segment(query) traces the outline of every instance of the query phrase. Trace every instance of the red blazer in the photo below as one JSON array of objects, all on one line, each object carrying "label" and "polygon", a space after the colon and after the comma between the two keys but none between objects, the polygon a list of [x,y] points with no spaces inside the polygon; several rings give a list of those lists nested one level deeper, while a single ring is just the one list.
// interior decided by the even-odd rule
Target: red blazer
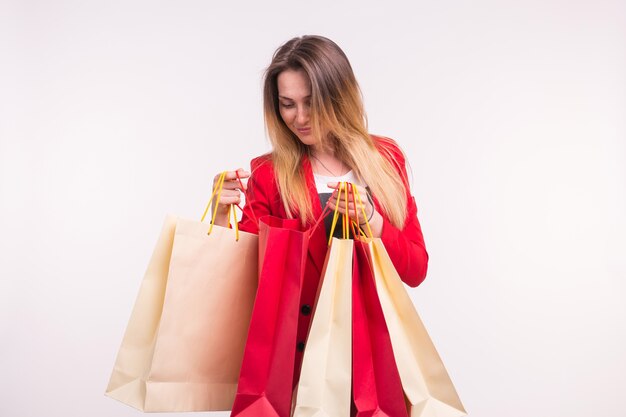
[{"label": "red blazer", "polygon": [[[403,153],[395,142],[388,138],[372,136],[379,152],[391,162],[404,182],[407,196],[407,218],[402,229],[397,228],[383,215],[383,225],[381,239],[397,271],[404,282],[410,286],[417,287],[425,278],[427,270],[428,256],[417,215],[417,207],[410,191]],[[251,176],[248,183],[247,199],[239,226],[242,231],[258,234],[258,225],[253,220],[267,214],[282,218],[288,218],[280,197],[270,155],[264,155],[251,160]],[[328,248],[325,227],[321,224],[310,237],[309,247],[303,287],[300,299],[301,312],[299,317],[295,383],[299,378],[299,369],[311,319],[311,312],[313,308],[323,266]],[[310,161],[306,155],[302,158],[301,166],[304,172],[313,207],[314,218],[319,218],[322,212],[322,208],[315,184]],[[375,196],[372,196],[378,213],[383,213]]]}]

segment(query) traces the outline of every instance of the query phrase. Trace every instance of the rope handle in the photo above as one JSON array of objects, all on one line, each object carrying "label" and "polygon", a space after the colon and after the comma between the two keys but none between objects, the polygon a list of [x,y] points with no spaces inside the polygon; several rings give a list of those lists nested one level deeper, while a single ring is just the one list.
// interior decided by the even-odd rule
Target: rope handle
[{"label": "rope handle", "polygon": [[[338,207],[337,203],[334,210],[333,217],[328,240],[328,245],[330,245],[333,237],[337,222],[339,214]],[[345,182],[340,182],[337,189],[338,194],[337,195],[337,202],[341,201],[341,195],[344,190],[345,186]],[[345,240],[345,227],[346,226],[342,227],[343,237]],[[345,223],[345,213],[342,218],[343,225]],[[347,189],[346,192],[347,194]],[[329,200],[330,202],[330,197]]]},{"label": "rope handle", "polygon": [[330,211],[329,206],[330,200],[337,192],[337,190],[334,190],[330,197],[327,201],[318,219],[314,225],[312,226],[311,230],[314,231],[329,213]]},{"label": "rope handle", "polygon": [[[367,218],[367,213],[366,215],[364,204],[363,206],[363,201],[357,188],[353,185],[353,192],[356,199],[358,199],[359,204],[360,204],[363,215],[363,217],[365,220],[365,224],[370,238],[373,238],[373,235],[371,227]],[[359,227],[360,229],[360,224],[356,223]],[[357,211],[356,208],[356,203],[355,206],[355,211]],[[357,223],[358,221],[358,214],[357,217]],[[375,209],[374,206],[373,209]]]},{"label": "rope handle", "polygon": [[[214,187],[211,196],[202,216],[200,221],[203,222],[215,197],[217,196],[217,201],[219,201],[223,187],[227,171],[223,171],[220,175],[217,182]],[[235,206],[242,210],[240,206],[236,204],[230,204],[228,210],[228,220],[229,228],[231,225],[231,212],[234,219],[234,225],[236,237],[236,241],[240,240],[239,239],[239,233],[238,222],[235,208],[232,206]],[[210,224],[209,229],[206,235],[210,235],[212,231],[214,226],[217,213],[218,204],[214,204],[213,212],[212,212]]]},{"label": "rope handle", "polygon": [[[350,195],[354,208],[354,218],[357,220],[351,220],[348,214],[343,214],[342,222],[343,224],[343,239],[349,237],[348,223],[354,237],[361,235],[360,236],[364,238],[373,237],[373,233],[366,214],[362,199],[356,185],[347,182],[340,184],[339,196],[338,196],[337,201],[341,200],[340,193],[345,189],[345,199],[346,207],[348,207],[348,198]],[[359,213],[357,207],[357,202],[361,207],[361,211],[365,220],[365,230],[369,233],[365,233],[359,221]],[[335,228],[338,214],[337,207],[336,208],[329,240],[329,245]]]},{"label": "rope handle", "polygon": [[[342,197],[342,192],[346,207],[349,207],[349,200],[351,196],[354,207],[354,211],[357,221],[351,220],[349,214],[347,213],[342,214],[342,236],[344,240],[350,237],[350,230],[352,230],[352,236],[358,236],[359,232],[363,237],[367,237],[359,227],[358,220],[358,211],[356,207],[355,193],[357,195],[355,185],[348,182],[340,182],[338,187],[337,202],[340,202]],[[338,204],[337,204],[334,211],[332,224],[331,226],[328,243],[330,245],[337,223],[339,215]]]},{"label": "rope handle", "polygon": [[[238,170],[237,171],[236,169],[235,174],[239,183],[241,187],[241,190],[246,198],[246,205],[248,205],[248,202],[247,189],[244,185],[239,175]],[[254,221],[254,223],[258,225],[258,219],[252,207],[252,205],[249,205],[250,210]],[[237,206],[242,212],[243,214],[243,208],[238,205]]]}]

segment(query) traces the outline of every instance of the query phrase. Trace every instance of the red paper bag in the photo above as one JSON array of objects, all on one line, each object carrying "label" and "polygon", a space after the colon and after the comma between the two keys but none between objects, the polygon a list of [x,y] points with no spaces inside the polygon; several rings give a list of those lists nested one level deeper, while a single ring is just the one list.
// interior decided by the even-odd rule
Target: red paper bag
[{"label": "red paper bag", "polygon": [[308,230],[302,230],[299,219],[282,219],[271,216],[264,216],[259,219],[259,283],[244,353],[237,391],[231,414],[231,416],[252,417],[288,417],[291,410],[294,367],[300,296],[310,234]]},{"label": "red paper bag", "polygon": [[407,411],[401,381],[394,357],[390,337],[376,289],[369,251],[366,243],[357,239],[354,243],[353,273],[353,398],[357,417],[374,416],[407,417]]}]

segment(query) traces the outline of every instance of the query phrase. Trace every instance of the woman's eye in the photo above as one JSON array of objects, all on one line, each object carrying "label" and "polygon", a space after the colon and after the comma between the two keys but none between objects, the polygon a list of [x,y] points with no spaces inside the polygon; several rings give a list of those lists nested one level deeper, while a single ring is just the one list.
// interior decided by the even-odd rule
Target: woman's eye
[{"label": "woman's eye", "polygon": [[281,103],[281,106],[285,108],[291,108],[295,106],[292,104],[285,103]]}]

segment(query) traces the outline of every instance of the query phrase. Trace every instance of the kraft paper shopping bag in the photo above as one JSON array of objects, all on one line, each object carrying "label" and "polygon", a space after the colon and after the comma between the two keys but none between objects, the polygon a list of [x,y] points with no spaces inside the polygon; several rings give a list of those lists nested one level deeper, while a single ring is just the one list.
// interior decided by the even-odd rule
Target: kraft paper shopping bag
[{"label": "kraft paper shopping bag", "polygon": [[346,417],[350,415],[351,390],[351,362],[352,338],[351,329],[352,305],[351,301],[353,240],[333,238],[326,259],[322,275],[322,280],[304,353],[297,393],[294,417]]},{"label": "kraft paper shopping bag", "polygon": [[214,225],[209,236],[207,223],[168,216],[147,269],[105,393],[109,396],[143,411],[196,411],[229,410],[234,400],[244,347],[257,285],[258,251],[258,236]]},{"label": "kraft paper shopping bag", "polygon": [[372,238],[368,243],[379,297],[389,332],[404,391],[409,403],[410,417],[458,417],[467,415],[442,361],[435,348],[381,240]]}]

